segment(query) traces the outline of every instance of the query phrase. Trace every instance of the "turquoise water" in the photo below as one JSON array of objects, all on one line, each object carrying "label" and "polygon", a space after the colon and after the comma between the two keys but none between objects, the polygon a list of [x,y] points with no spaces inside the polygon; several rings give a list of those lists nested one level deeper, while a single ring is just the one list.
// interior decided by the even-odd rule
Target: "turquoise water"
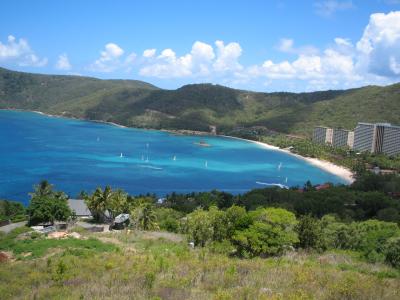
[{"label": "turquoise water", "polygon": [[[265,187],[269,184],[281,184],[287,186],[303,185],[307,179],[316,184],[325,182],[344,183],[343,179],[319,169],[296,157],[277,151],[267,150],[256,144],[240,140],[220,137],[212,137],[180,136],[160,131],[122,128],[106,124],[62,118],[44,116],[36,113],[4,110],[0,112],[0,197],[27,203],[32,186],[43,179],[49,180],[59,190],[63,190],[74,198],[82,189],[90,193],[98,186],[110,185],[115,188],[121,188],[132,194],[147,193],[155,193],[160,196],[174,191],[180,193],[218,189],[233,193],[241,193],[253,188]],[[204,147],[197,145],[201,139],[212,147]]]}]

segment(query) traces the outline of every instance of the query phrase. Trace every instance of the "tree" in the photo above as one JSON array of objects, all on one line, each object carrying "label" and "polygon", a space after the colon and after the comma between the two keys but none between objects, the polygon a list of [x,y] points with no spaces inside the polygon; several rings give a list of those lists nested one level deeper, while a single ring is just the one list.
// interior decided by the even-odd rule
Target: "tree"
[{"label": "tree", "polygon": [[237,246],[238,254],[246,256],[265,256],[280,255],[287,249],[298,243],[298,237],[295,228],[297,221],[294,214],[284,209],[278,208],[268,208],[264,209],[259,209],[251,213],[254,221],[250,227],[242,231],[237,231],[233,237],[233,243]]},{"label": "tree", "polygon": [[400,237],[395,237],[397,238],[393,238],[389,239],[385,246],[385,261],[395,267],[400,269]]},{"label": "tree", "polygon": [[188,215],[187,216],[187,223],[189,239],[196,245],[194,246],[199,246],[203,247],[212,239],[213,233],[213,228],[211,220],[209,217],[208,212],[202,209],[198,209]]},{"label": "tree", "polygon": [[160,229],[176,233],[180,231],[180,221],[184,215],[184,214],[180,212],[170,208],[156,208],[155,212]]},{"label": "tree", "polygon": [[99,186],[92,195],[87,195],[85,199],[84,199],[87,206],[96,221],[101,222],[105,220],[110,219],[110,215],[106,214],[110,205],[113,194],[112,190],[110,186],[106,186],[104,191]]},{"label": "tree", "polygon": [[29,217],[29,225],[35,225],[41,223],[49,223],[54,224],[55,221],[66,221],[71,215],[71,211],[68,205],[67,197],[64,193],[55,191],[52,190],[52,186],[46,181],[42,181],[39,185],[35,187],[35,191],[30,195],[32,196],[29,207],[27,209]]},{"label": "tree", "polygon": [[39,184],[34,186],[34,192],[32,193],[30,193],[31,198],[38,197],[49,196],[53,194],[53,186],[46,180],[42,180]]},{"label": "tree", "polygon": [[322,233],[320,221],[314,218],[309,215],[305,215],[299,219],[299,222],[296,227],[296,231],[298,235],[299,239],[298,246],[304,249],[317,249],[317,250],[321,249],[322,243]]},{"label": "tree", "polygon": [[127,199],[127,194],[123,191],[119,189],[117,191],[113,192],[112,191],[111,197],[108,197],[106,204],[106,208],[109,213],[111,218],[113,219],[118,215],[129,211],[129,205]]},{"label": "tree", "polygon": [[0,220],[3,219],[7,220],[11,219],[12,220],[16,218],[18,219],[20,218],[24,218],[26,211],[24,207],[21,203],[12,201],[4,200],[0,200]]},{"label": "tree", "polygon": [[157,218],[154,210],[154,206],[150,203],[144,203],[131,211],[131,216],[133,220],[134,225],[139,229],[145,230],[149,230],[158,229]]},{"label": "tree", "polygon": [[231,239],[235,232],[239,230],[243,230],[249,227],[252,222],[252,220],[250,216],[249,216],[244,208],[239,206],[234,205],[232,206],[226,210],[226,215],[227,221],[226,225],[227,229],[227,239]]}]

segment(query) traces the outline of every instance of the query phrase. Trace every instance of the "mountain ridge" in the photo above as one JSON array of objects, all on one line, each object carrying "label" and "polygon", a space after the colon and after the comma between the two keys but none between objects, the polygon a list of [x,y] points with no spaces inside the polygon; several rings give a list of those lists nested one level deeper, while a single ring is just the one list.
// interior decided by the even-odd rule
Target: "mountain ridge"
[{"label": "mountain ridge", "polygon": [[86,119],[112,122],[127,126],[160,129],[209,131],[209,125],[215,125],[220,133],[228,134],[239,128],[263,128],[284,133],[310,135],[314,126],[319,125],[342,127],[352,129],[358,121],[375,122],[389,122],[400,125],[400,83],[382,87],[373,85],[345,90],[331,90],[299,93],[283,92],[275,92],[269,93],[235,89],[211,83],[189,84],[173,90],[162,89],[148,83],[137,80],[100,79],[73,75],[52,75],[18,72],[0,68],[0,108],[38,110],[42,112]]}]

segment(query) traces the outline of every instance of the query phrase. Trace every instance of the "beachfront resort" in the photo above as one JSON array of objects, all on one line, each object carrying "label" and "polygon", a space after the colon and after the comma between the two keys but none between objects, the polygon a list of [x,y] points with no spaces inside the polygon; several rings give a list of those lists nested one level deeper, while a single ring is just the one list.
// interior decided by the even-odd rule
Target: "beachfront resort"
[{"label": "beachfront resort", "polygon": [[371,153],[383,153],[390,156],[394,156],[400,153],[400,126],[396,126],[388,123],[371,123],[359,122],[353,131],[340,128],[331,128],[319,126],[314,128],[312,140],[316,143],[332,145],[334,147],[347,147],[356,151],[363,152],[367,151]]}]

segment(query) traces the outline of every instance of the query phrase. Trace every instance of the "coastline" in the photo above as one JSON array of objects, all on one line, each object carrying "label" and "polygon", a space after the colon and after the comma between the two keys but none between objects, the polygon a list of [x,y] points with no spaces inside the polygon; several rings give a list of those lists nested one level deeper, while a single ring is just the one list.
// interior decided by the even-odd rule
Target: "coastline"
[{"label": "coastline", "polygon": [[[266,143],[242,138],[232,136],[222,135],[213,135],[209,133],[190,130],[178,130],[160,129],[159,131],[167,132],[172,134],[179,135],[211,136],[228,138],[240,140],[257,144],[265,149],[279,151],[286,153],[286,154],[294,156],[307,162],[312,165],[317,167],[325,171],[335,175],[345,180],[349,184],[354,183],[353,172],[345,167],[337,165],[331,162],[315,158],[301,156],[301,155],[294,153],[287,149],[283,149]],[[49,114],[39,111],[34,110],[16,109],[9,109],[5,108],[0,110],[6,110],[23,111],[32,112],[43,115],[51,117],[55,117],[80,120],[85,121],[100,123],[115,126],[121,128],[131,128],[116,123],[100,120],[93,120],[74,117],[70,116],[56,115]]]},{"label": "coastline", "polygon": [[218,135],[218,136],[240,140],[254,143],[266,149],[271,150],[280,151],[290,155],[294,156],[307,162],[312,165],[317,167],[325,171],[335,175],[345,180],[349,184],[354,182],[353,172],[349,169],[345,167],[337,165],[333,163],[328,161],[315,158],[307,157],[294,153],[287,149],[283,149],[266,143],[242,138],[223,135]]}]

